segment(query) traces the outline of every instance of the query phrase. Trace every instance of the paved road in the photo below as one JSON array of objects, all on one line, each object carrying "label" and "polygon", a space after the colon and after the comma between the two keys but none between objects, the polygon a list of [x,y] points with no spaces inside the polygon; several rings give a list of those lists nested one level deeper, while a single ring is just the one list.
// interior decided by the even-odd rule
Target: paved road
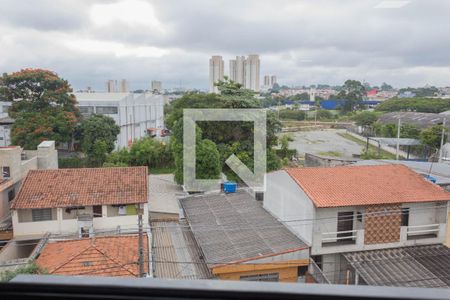
[{"label": "paved road", "polygon": [[294,142],[290,142],[290,147],[297,149],[299,155],[302,156],[306,153],[310,153],[320,155],[324,155],[321,153],[332,151],[341,153],[341,158],[351,158],[353,154],[360,154],[363,149],[363,147],[356,143],[344,138],[337,134],[339,132],[345,133],[346,131],[342,129],[322,129],[324,130],[296,132],[288,133],[294,138]]}]

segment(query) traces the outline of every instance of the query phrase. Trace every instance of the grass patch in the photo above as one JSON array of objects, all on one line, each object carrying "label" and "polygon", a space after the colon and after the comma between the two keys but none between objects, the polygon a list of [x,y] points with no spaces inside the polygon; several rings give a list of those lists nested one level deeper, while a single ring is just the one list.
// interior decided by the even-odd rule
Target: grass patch
[{"label": "grass patch", "polygon": [[319,152],[319,155],[325,156],[336,157],[342,157],[342,153],[341,153],[337,151],[325,151],[323,152]]},{"label": "grass patch", "polygon": [[[374,153],[378,154],[379,151],[380,155],[378,157],[374,157],[370,156],[371,158],[395,160],[396,158],[395,154],[393,154],[382,149],[379,150],[378,147],[369,144],[369,153]],[[366,142],[357,138],[352,135],[348,133],[344,133],[338,132],[337,134],[346,139],[354,142],[364,147],[364,150],[366,146]],[[360,157],[364,159],[364,154]]]}]

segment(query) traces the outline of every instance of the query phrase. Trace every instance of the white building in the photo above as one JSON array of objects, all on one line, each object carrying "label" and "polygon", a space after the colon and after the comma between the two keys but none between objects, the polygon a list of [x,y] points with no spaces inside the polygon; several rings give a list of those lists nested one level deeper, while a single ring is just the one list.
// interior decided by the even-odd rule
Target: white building
[{"label": "white building", "polygon": [[123,93],[128,93],[129,91],[129,83],[126,79],[122,79],[118,84],[117,80],[108,80],[106,83],[106,89],[108,93],[118,93],[116,92]]},{"label": "white building", "polygon": [[60,169],[54,170],[31,170],[25,179],[19,192],[11,205],[14,236],[39,235],[47,233],[88,237],[104,231],[127,232],[136,232],[138,225],[138,214],[142,208],[144,228],[148,228],[148,172],[147,167],[127,167],[121,168]]},{"label": "white building", "polygon": [[155,91],[159,93],[162,92],[162,82],[160,81],[153,80],[151,83],[151,91],[153,92]]},{"label": "white building", "polygon": [[236,60],[230,60],[229,64],[230,70],[229,75],[230,73],[230,78],[231,80],[241,84],[244,86],[245,84],[245,68],[244,70],[245,57],[243,56],[236,56]]},{"label": "white building", "polygon": [[213,85],[219,81],[223,80],[224,76],[224,60],[223,62],[222,56],[212,56],[210,60],[209,61],[209,82],[210,92],[213,93],[219,93],[218,88]]},{"label": "white building", "polygon": [[447,204],[450,199],[450,193],[403,165],[384,165],[380,166],[354,166],[288,169],[267,174],[267,190],[264,196],[264,207],[275,216],[282,221],[295,233],[311,246],[311,256],[322,269],[324,274],[331,274],[336,278],[328,278],[333,282],[338,283],[338,266],[344,260],[341,254],[349,252],[395,248],[423,244],[438,244],[446,241],[447,233]]},{"label": "white building", "polygon": [[164,99],[162,95],[156,95],[149,93],[135,94],[137,93],[73,93],[76,97],[81,113],[86,116],[93,114],[101,114],[110,116],[115,120],[116,124],[120,126],[120,133],[117,140],[117,148],[128,147],[135,140],[147,136],[148,128],[164,128]]},{"label": "white building", "polygon": [[259,92],[260,88],[260,62],[259,55],[255,54],[250,54],[245,61],[244,65],[245,73],[245,88],[252,90],[256,92]]}]

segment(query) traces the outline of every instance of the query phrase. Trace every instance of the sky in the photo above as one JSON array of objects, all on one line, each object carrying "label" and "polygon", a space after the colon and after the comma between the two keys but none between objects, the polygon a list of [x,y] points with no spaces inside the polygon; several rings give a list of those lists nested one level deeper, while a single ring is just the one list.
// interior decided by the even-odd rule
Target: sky
[{"label": "sky", "polygon": [[50,69],[69,81],[75,90],[90,86],[97,90],[104,90],[107,79],[128,79],[131,89],[149,89],[151,80],[162,80],[164,89],[176,87],[208,89],[208,61],[211,55],[222,55],[225,61],[225,74],[228,74],[228,61],[238,55],[259,54],[261,61],[261,82],[264,75],[277,75],[279,84],[291,86],[317,84],[339,85],[349,78],[368,82],[374,86],[386,82],[396,87],[433,85],[450,87],[450,0],[436,0],[385,1],[379,0],[291,0],[258,0],[160,0],[155,1],[133,0],[20,0],[0,0],[0,72],[12,72],[25,68],[39,68]]}]

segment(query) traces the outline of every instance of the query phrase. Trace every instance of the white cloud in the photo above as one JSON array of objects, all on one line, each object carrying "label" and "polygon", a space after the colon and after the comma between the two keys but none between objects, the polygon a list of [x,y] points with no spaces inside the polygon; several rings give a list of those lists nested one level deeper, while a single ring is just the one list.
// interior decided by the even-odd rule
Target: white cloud
[{"label": "white cloud", "polygon": [[157,18],[153,6],[147,2],[139,0],[124,0],[119,2],[102,4],[94,4],[90,10],[90,18],[93,23],[98,26],[105,26],[112,25],[116,22],[123,23],[129,25],[143,25],[155,31],[162,33],[165,31],[163,26]]},{"label": "white cloud", "polygon": [[63,44],[71,50],[84,52],[86,54],[92,53],[97,54],[106,54],[104,55],[112,54],[118,57],[126,56],[130,56],[138,58],[151,57],[160,57],[169,53],[170,50],[156,47],[142,46],[129,46],[122,43],[106,41],[102,41],[90,39],[71,39],[64,42]]},{"label": "white cloud", "polygon": [[394,8],[401,8],[405,6],[411,2],[407,0],[386,0],[381,2],[374,7],[376,8],[389,8],[387,9]]}]

